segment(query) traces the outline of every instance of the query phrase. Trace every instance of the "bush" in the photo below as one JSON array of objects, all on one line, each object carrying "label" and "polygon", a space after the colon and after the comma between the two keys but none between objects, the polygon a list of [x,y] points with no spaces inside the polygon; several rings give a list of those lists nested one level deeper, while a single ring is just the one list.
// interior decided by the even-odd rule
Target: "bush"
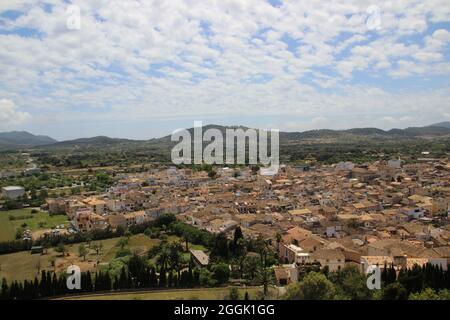
[{"label": "bush", "polygon": [[224,283],[227,282],[230,276],[230,272],[229,265],[225,263],[218,263],[213,269],[213,276],[214,280],[216,280],[219,285]]},{"label": "bush", "polygon": [[124,249],[119,249],[117,252],[115,257],[118,258],[124,257],[132,255],[132,254],[131,250],[127,248],[122,248]]},{"label": "bush", "polygon": [[309,272],[304,278],[301,282],[289,285],[287,288],[287,292],[285,296],[286,300],[332,300],[335,296],[335,288],[332,282],[327,279],[323,273],[315,272]]}]

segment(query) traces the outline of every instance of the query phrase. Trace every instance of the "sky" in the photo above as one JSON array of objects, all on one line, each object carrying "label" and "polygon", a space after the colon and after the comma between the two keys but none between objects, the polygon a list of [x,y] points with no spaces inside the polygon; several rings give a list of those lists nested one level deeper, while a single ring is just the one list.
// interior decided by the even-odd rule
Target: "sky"
[{"label": "sky", "polygon": [[240,125],[286,131],[302,131],[321,128],[342,129],[358,127],[401,128],[426,125],[450,119],[450,0],[410,0],[376,1],[354,0],[317,1],[245,0],[94,0],[63,1],[59,0],[0,0],[0,131],[24,130],[37,134],[45,134],[61,140],[100,135],[125,138],[146,139],[170,134],[175,129],[192,127],[195,120],[205,124]]}]

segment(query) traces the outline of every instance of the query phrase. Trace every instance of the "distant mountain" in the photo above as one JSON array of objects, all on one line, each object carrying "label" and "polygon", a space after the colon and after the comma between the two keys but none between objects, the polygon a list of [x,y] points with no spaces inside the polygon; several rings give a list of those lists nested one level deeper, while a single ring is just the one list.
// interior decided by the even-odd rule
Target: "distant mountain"
[{"label": "distant mountain", "polygon": [[[328,129],[312,130],[301,132],[280,132],[280,144],[293,145],[305,143],[334,143],[347,142],[382,141],[396,139],[402,139],[450,137],[450,122],[442,122],[433,125],[422,127],[412,127],[404,129],[392,129],[387,131],[375,128],[356,128],[344,130],[334,130]],[[53,148],[87,148],[110,147],[137,147],[150,148],[156,150],[165,150],[178,142],[171,141],[171,135],[147,140],[137,140],[114,138],[104,136],[100,136],[63,141],[59,142],[47,136],[39,136],[33,135],[27,132],[10,132],[6,133],[0,133],[0,148],[6,148],[17,149],[30,147]],[[226,129],[233,129],[240,128],[245,130],[249,128],[242,126],[230,126],[208,125],[203,127],[203,131],[210,129],[218,129],[225,139]],[[193,127],[187,130],[193,135]]]},{"label": "distant mountain", "polygon": [[446,121],[448,122],[441,122],[430,125],[433,127],[439,127],[450,128],[450,121]]},{"label": "distant mountain", "polygon": [[15,149],[20,148],[24,148],[40,146],[52,144],[58,141],[48,136],[38,135],[34,135],[30,133],[23,131],[14,131],[10,132],[0,132],[0,147],[5,148],[13,148]]},{"label": "distant mountain", "polygon": [[450,128],[434,126],[428,126],[426,127],[412,127],[404,129],[392,129],[387,131],[375,128],[358,128],[343,130],[333,130],[327,129],[313,130],[301,132],[280,132],[280,139],[295,140],[316,140],[325,139],[340,140],[359,139],[357,140],[366,139],[392,139],[407,138],[430,137],[450,136]]},{"label": "distant mountain", "polygon": [[82,147],[97,147],[117,145],[124,144],[137,143],[142,141],[126,139],[112,138],[104,136],[95,136],[97,137],[85,138],[81,138],[73,140],[69,140],[55,143],[49,147],[77,147],[75,146]]}]

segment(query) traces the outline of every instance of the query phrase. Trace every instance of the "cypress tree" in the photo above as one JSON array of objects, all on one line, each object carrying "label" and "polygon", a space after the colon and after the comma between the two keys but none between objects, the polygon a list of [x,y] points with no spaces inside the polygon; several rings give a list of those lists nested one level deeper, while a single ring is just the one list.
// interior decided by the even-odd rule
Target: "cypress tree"
[{"label": "cypress tree", "polygon": [[166,272],[164,268],[161,268],[160,272],[159,283],[159,287],[163,287],[162,288],[166,287],[167,283]]},{"label": "cypress tree", "polygon": [[0,294],[1,299],[5,300],[8,299],[9,295],[9,290],[10,290],[6,279],[4,278],[2,279],[1,292],[1,296]]},{"label": "cypress tree", "polygon": [[168,276],[168,286],[170,289],[173,285],[173,272],[171,271],[169,271]]},{"label": "cypress tree", "polygon": [[157,287],[158,285],[158,279],[157,277],[155,268],[152,268],[150,274],[150,287]]}]

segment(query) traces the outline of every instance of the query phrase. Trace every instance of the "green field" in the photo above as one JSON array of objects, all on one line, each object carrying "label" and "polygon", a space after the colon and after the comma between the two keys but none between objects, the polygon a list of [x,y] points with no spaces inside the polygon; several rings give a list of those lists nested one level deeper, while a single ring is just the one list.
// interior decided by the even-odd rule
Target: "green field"
[{"label": "green field", "polygon": [[[67,245],[66,249],[69,254],[63,257],[52,248],[48,250],[47,254],[42,255],[38,254],[31,255],[29,251],[0,255],[0,279],[4,277],[9,281],[16,280],[34,279],[38,274],[38,270],[47,270],[61,272],[66,270],[67,266],[74,264],[79,265],[82,271],[94,271],[98,270],[99,266],[103,266],[116,257],[116,253],[120,250],[118,243],[121,238],[112,238],[99,241],[92,241],[90,250],[88,244],[84,243],[89,252],[85,260],[78,256],[78,249],[80,244]],[[130,237],[125,247],[131,251],[140,254],[144,254],[154,246],[158,245],[162,241],[158,239],[152,239],[143,234],[138,234]],[[100,241],[102,244],[102,248],[98,255],[93,246],[94,243],[98,244]],[[167,241],[181,241],[178,237],[174,236],[170,236]],[[50,264],[53,259],[55,259],[55,268]],[[203,248],[200,246],[194,246],[190,245],[193,248]]]},{"label": "green field", "polygon": [[[126,293],[99,294],[62,298],[65,300],[222,300],[226,299],[229,293],[230,288],[203,288],[201,289],[180,289],[157,291]],[[260,297],[263,289],[259,287],[251,287],[245,288],[239,287],[239,292],[242,299],[247,291],[248,292],[250,299],[256,299]],[[277,298],[277,290],[272,287],[269,291],[269,298]]]},{"label": "green field", "polygon": [[[55,226],[67,223],[67,216],[63,215],[58,215],[50,216],[48,213],[40,211],[37,213],[31,213],[32,209],[27,207],[26,209],[22,209],[7,211],[0,211],[0,241],[9,241],[15,239],[16,231],[21,228],[28,229],[32,231],[55,228]],[[24,219],[10,220],[10,216],[17,218],[24,217]]]}]

